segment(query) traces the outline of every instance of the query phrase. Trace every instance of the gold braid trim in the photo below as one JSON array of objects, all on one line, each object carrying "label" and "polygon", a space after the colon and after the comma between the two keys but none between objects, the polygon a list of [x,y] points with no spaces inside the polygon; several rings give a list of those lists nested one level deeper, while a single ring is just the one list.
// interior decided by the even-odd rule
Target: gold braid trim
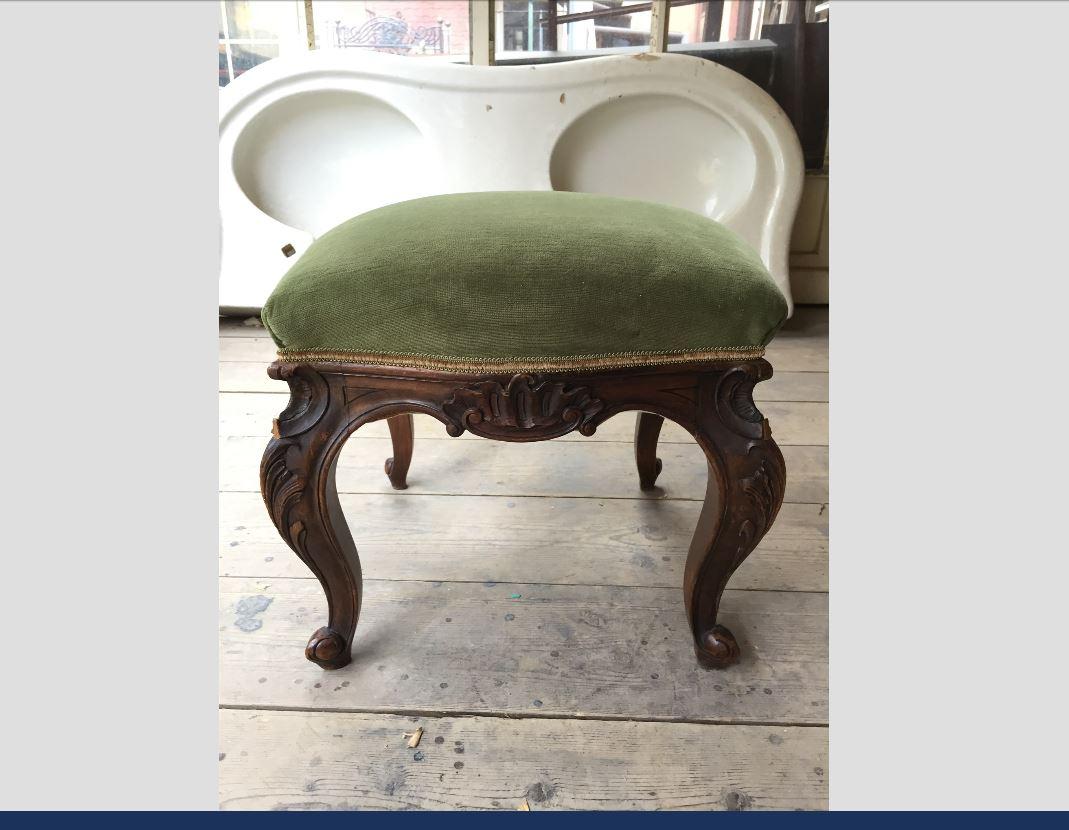
[{"label": "gold braid trim", "polygon": [[478,359],[409,354],[364,353],[351,351],[305,350],[279,350],[278,361],[286,363],[340,362],[352,364],[426,369],[460,373],[574,370],[590,370],[606,368],[621,368],[703,362],[748,360],[763,357],[764,347],[746,347],[662,352],[637,352],[553,358],[494,358]]}]

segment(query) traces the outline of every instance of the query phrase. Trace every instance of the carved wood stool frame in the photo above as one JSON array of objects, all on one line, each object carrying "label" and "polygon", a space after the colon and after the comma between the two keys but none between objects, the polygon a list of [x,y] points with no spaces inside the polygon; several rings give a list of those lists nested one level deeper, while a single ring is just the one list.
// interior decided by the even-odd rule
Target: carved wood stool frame
[{"label": "carved wood stool frame", "polygon": [[665,417],[690,431],[705,454],[709,469],[706,495],[685,565],[684,599],[699,663],[708,668],[724,668],[739,659],[739,646],[730,631],[717,623],[718,607],[726,582],[771,526],[781,503],[785,485],[784,460],[751,396],[756,383],[772,377],[771,365],[761,358],[739,361],[585,371],[474,374],[325,362],[271,364],[269,376],[289,383],[290,403],[277,419],[261,465],[261,489],[268,511],[281,536],[320,580],[328,601],[328,623],[313,634],[305,650],[306,657],[326,670],[348,664],[362,597],[362,576],[357,550],[339,503],[334,476],[340,452],[350,434],[369,422],[387,418],[395,451],[384,467],[393,487],[404,490],[413,452],[413,412],[436,417],[455,438],[466,430],[485,438],[520,442],[553,439],[575,430],[589,437],[604,420],[627,410],[637,411],[635,454],[641,488],[652,488],[662,466],[655,447]]}]

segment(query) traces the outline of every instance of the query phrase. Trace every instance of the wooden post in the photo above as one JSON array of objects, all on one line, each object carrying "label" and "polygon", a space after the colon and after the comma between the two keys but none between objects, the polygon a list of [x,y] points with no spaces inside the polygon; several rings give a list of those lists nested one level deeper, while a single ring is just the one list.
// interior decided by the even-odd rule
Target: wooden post
[{"label": "wooden post", "polygon": [[703,42],[712,42],[719,41],[720,37],[724,7],[724,0],[711,0],[707,3],[706,7],[702,38]]},{"label": "wooden post", "polygon": [[471,11],[471,64],[476,65],[495,65],[495,3],[490,0],[473,0],[470,7]]},{"label": "wooden post", "polygon": [[668,44],[668,34],[669,0],[653,0],[651,10],[651,26],[649,52],[666,52]]},{"label": "wooden post", "polygon": [[312,0],[304,0],[304,8],[306,31],[307,48],[310,50],[315,50],[315,37],[313,11]]},{"label": "wooden post", "polygon": [[753,17],[753,3],[746,2],[738,4],[738,8],[736,29],[734,40],[746,40],[751,38],[751,24]]}]

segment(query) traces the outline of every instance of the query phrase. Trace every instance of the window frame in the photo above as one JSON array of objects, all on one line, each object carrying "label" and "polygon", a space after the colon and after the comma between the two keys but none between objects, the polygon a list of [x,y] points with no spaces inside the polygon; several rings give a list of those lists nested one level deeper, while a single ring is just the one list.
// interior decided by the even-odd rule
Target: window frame
[{"label": "window frame", "polygon": [[[665,51],[697,56],[727,66],[763,88],[784,108],[799,134],[809,169],[827,169],[827,32],[806,31],[815,24],[828,25],[830,0],[644,0],[614,9],[600,8],[613,0],[593,0],[589,9],[571,12],[573,0],[549,0],[549,15],[539,17],[538,28],[545,24],[553,35],[538,40],[557,48],[560,26],[572,22],[649,12],[650,30],[647,44],[575,50],[552,48],[544,51],[516,50],[496,52],[497,31],[504,35],[504,4],[498,0],[467,0],[469,29],[467,62],[473,65],[528,65],[576,60],[606,55]],[[295,26],[274,38],[231,38],[226,0],[219,0],[223,37],[218,41],[225,49],[228,84],[235,80],[233,46],[276,45],[279,55],[315,49],[314,0],[282,0],[293,6]],[[672,9],[705,3],[706,12],[698,43],[669,43]],[[443,54],[420,58],[464,63],[464,56]]]},{"label": "window frame", "polygon": [[218,42],[225,50],[227,64],[228,86],[235,78],[232,46],[251,46],[270,45],[278,47],[278,57],[311,49],[308,29],[306,19],[306,12],[311,6],[311,0],[280,0],[285,4],[293,6],[296,24],[292,31],[281,33],[279,38],[241,38],[231,37],[226,5],[228,0],[218,0],[221,17],[222,36]]}]

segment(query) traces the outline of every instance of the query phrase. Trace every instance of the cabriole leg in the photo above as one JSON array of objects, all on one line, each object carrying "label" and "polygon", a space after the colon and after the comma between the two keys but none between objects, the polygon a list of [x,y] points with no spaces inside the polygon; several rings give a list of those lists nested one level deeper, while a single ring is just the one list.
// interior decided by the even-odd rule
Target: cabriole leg
[{"label": "cabriole leg", "polygon": [[387,418],[393,446],[393,456],[387,459],[385,463],[385,471],[394,489],[401,490],[408,488],[406,478],[412,460],[414,444],[414,426],[413,417],[411,412]]},{"label": "cabriole leg", "polygon": [[771,436],[768,424],[752,402],[753,385],[771,375],[771,368],[762,360],[704,379],[700,387],[696,436],[708,461],[708,482],[705,500],[688,554],[684,583],[685,600],[699,663],[708,668],[725,668],[738,660],[740,653],[734,635],[716,620],[725,584],[771,526],[782,501],[785,484],[785,467],[783,457]]},{"label": "cabriole leg", "polygon": [[637,416],[634,443],[635,458],[642,490],[653,490],[655,482],[662,469],[662,461],[656,456],[658,437],[664,421],[663,417],[651,413],[639,412]]},{"label": "cabriole leg", "polygon": [[346,437],[348,419],[341,391],[330,387],[328,380],[307,366],[273,365],[270,376],[289,382],[291,396],[289,406],[277,419],[261,465],[261,489],[269,514],[282,537],[319,579],[328,600],[328,623],[314,632],[304,651],[307,658],[327,670],[347,665],[360,609],[362,586],[361,570],[357,551],[339,503],[335,481],[336,461]]}]

